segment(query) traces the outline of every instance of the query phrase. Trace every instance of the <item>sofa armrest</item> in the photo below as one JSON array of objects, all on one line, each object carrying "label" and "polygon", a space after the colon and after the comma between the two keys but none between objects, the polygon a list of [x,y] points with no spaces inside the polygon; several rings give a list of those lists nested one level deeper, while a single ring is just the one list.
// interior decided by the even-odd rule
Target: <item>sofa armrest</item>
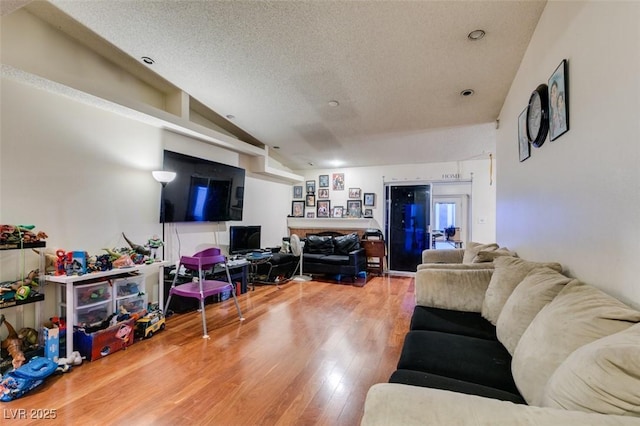
[{"label": "sofa armrest", "polygon": [[473,263],[469,264],[455,263],[424,263],[417,265],[417,270],[428,269],[444,269],[465,270],[469,270],[488,269],[492,270],[495,268],[493,262],[485,262],[483,263]]},{"label": "sofa armrest", "polygon": [[352,266],[362,265],[363,263],[366,264],[366,253],[365,249],[361,247],[361,248],[349,252],[349,264]]},{"label": "sofa armrest", "polygon": [[454,310],[472,312],[481,312],[482,306],[487,288],[491,279],[493,268],[484,269],[472,268],[449,269],[425,268],[417,271],[415,278],[415,290],[416,304],[419,305]]},{"label": "sofa armrest", "polygon": [[422,253],[422,263],[462,263],[464,255],[464,249],[439,249],[437,250],[424,250]]},{"label": "sofa armrest", "polygon": [[364,412],[361,422],[361,426],[394,425],[477,425],[502,425],[506,426],[531,425],[605,425],[638,425],[638,419],[629,417],[523,405],[510,402],[436,389],[399,384],[381,383],[370,387],[365,401]]}]

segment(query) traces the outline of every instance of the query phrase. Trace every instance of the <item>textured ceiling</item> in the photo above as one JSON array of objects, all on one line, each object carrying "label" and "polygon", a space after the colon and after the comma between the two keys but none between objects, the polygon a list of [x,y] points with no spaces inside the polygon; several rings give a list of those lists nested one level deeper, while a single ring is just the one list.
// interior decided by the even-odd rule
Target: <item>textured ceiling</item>
[{"label": "textured ceiling", "polygon": [[[291,169],[331,167],[330,160],[342,159],[350,166],[459,160],[483,154],[493,142],[479,133],[476,141],[472,126],[495,122],[545,4],[539,1],[126,1],[53,1],[57,7],[135,59],[147,55],[155,60],[152,70],[224,117],[233,114],[232,123],[266,145],[279,147],[277,157]],[[474,42],[467,39],[468,32],[480,28],[486,31],[484,39]],[[462,98],[460,91],[471,88],[476,95]],[[337,100],[340,106],[330,107],[328,101]]]}]

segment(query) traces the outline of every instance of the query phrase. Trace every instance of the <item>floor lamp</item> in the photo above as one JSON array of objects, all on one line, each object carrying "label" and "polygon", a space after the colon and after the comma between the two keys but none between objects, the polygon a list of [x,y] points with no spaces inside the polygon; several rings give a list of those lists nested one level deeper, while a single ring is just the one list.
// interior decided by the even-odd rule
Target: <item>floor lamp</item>
[{"label": "floor lamp", "polygon": [[[161,170],[159,171],[152,171],[152,175],[154,179],[162,185],[163,191],[167,184],[174,180],[176,176],[176,172],[166,171]],[[165,208],[163,200],[161,195],[161,204],[160,217],[162,225],[162,260],[165,260]]]}]

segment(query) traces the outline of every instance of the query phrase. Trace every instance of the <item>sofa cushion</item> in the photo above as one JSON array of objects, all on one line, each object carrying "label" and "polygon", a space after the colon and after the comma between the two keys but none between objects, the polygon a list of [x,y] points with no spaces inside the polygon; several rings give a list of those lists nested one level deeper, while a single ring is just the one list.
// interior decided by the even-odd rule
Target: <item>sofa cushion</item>
[{"label": "sofa cushion", "polygon": [[333,236],[324,236],[310,235],[306,237],[305,252],[313,254],[332,254],[334,250]]},{"label": "sofa cushion", "polygon": [[397,370],[390,376],[389,383],[397,383],[445,390],[472,395],[476,395],[489,398],[513,402],[519,404],[524,404],[525,402],[521,395],[489,387],[482,385],[423,372],[411,370]]},{"label": "sofa cushion", "polygon": [[469,242],[466,247],[464,251],[462,263],[473,263],[473,260],[480,251],[490,251],[495,250],[499,248],[498,244],[494,243],[487,244],[483,244],[475,242]]},{"label": "sofa cushion", "polygon": [[517,257],[517,253],[511,251],[505,247],[504,247],[493,250],[492,249],[486,250],[480,250],[473,259],[471,263],[481,263],[492,262],[498,257],[502,256],[506,256]]},{"label": "sofa cushion", "polygon": [[623,331],[600,339],[579,348],[570,355],[554,372],[546,386],[542,402],[543,406],[573,410],[640,417],[640,323]]},{"label": "sofa cushion", "polygon": [[495,388],[517,394],[518,392],[512,377],[510,365],[511,357],[501,343],[496,341],[433,331],[413,330],[406,334],[397,368],[402,369],[420,371]]},{"label": "sofa cushion", "polygon": [[498,340],[503,344],[512,355],[520,338],[528,326],[541,309],[553,300],[560,291],[573,280],[550,268],[542,267],[533,269],[512,292],[505,304],[498,318],[496,328]]},{"label": "sofa cushion", "polygon": [[520,392],[527,402],[532,405],[541,405],[545,385],[558,366],[577,348],[601,338],[623,330],[640,321],[640,313],[594,287],[578,282],[571,282],[546,306],[537,315],[523,334],[514,352],[512,366],[514,379]]},{"label": "sofa cushion", "polygon": [[350,260],[348,255],[342,255],[332,254],[330,255],[326,255],[321,257],[319,260],[321,262],[328,265],[348,265],[350,264]]},{"label": "sofa cushion", "polygon": [[351,233],[351,234],[340,236],[334,236],[334,253],[340,255],[349,255],[349,253],[360,248],[360,241],[359,237],[357,233]]},{"label": "sofa cushion", "polygon": [[477,312],[468,312],[416,305],[411,319],[410,330],[429,330],[469,336],[492,340],[496,340],[496,327],[486,320]]},{"label": "sofa cushion", "polygon": [[496,258],[494,261],[495,268],[488,286],[482,306],[482,316],[495,325],[505,303],[515,288],[526,276],[530,271],[537,267],[546,266],[559,272],[563,269],[559,263],[544,263],[527,261],[516,257],[502,256]]}]

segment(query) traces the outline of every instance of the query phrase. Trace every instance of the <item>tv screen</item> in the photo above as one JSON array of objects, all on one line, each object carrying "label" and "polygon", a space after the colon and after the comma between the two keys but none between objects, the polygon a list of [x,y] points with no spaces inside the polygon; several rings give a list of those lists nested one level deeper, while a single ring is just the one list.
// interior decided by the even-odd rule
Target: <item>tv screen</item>
[{"label": "tv screen", "polygon": [[261,247],[261,226],[230,226],[230,237],[229,254],[241,254],[248,253],[255,250],[259,250]]},{"label": "tv screen", "polygon": [[160,220],[168,223],[177,222],[205,222],[238,221],[242,220],[243,212],[243,198],[245,175],[244,169],[165,150],[163,160],[163,170],[176,172],[176,178],[162,189],[162,202]]}]

